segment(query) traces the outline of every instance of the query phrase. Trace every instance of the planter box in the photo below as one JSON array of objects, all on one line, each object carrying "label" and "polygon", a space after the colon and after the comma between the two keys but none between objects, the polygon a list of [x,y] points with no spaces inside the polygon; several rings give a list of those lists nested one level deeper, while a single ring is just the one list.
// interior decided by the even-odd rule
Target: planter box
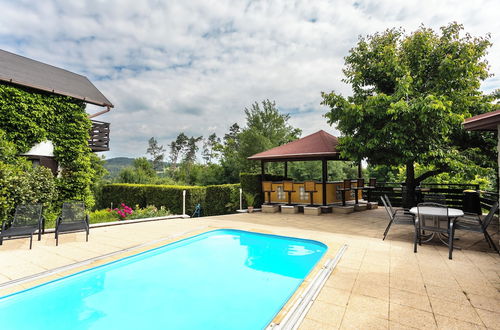
[{"label": "planter box", "polygon": [[340,206],[342,205],[336,205],[332,207],[332,211],[333,213],[346,214],[354,212],[354,206],[352,205]]},{"label": "planter box", "polygon": [[299,208],[297,207],[299,206],[289,205],[282,205],[281,208],[281,213],[286,214],[294,214],[298,213]]},{"label": "planter box", "polygon": [[264,204],[261,206],[263,214],[264,213],[276,213],[280,211],[280,206],[278,205],[272,205]]},{"label": "planter box", "polygon": [[367,210],[367,204],[355,204],[354,206],[354,210],[357,211],[363,211]]},{"label": "planter box", "polygon": [[321,207],[307,206],[305,206],[304,209],[304,215],[310,215],[319,216],[321,213]]}]

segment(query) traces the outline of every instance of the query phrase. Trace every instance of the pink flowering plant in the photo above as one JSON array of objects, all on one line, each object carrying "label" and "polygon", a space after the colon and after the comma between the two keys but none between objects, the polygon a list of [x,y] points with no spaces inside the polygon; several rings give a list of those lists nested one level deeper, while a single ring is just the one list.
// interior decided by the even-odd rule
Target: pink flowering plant
[{"label": "pink flowering plant", "polygon": [[120,219],[124,220],[128,215],[132,215],[133,213],[133,209],[125,204],[123,203],[121,203],[120,208],[116,208],[112,211],[115,211],[120,217]]}]

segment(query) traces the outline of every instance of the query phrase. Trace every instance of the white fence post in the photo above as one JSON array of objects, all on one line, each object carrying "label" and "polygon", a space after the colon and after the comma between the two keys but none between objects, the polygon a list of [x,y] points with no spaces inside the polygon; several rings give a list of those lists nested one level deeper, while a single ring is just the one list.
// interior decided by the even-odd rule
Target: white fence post
[{"label": "white fence post", "polygon": [[242,188],[239,189],[240,195],[240,210],[242,210],[243,201],[242,198]]},{"label": "white fence post", "polygon": [[186,215],[186,190],[183,190],[183,215]]}]

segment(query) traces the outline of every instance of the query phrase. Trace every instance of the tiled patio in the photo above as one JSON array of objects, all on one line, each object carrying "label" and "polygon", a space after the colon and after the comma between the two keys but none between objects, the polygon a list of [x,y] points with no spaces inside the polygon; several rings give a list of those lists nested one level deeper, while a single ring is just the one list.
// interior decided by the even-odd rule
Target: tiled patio
[{"label": "tiled patio", "polygon": [[[417,254],[413,254],[412,237],[412,228],[404,226],[393,226],[385,242],[380,239],[387,223],[383,208],[345,215],[327,214],[318,217],[310,216],[255,213],[193,219],[178,219],[92,229],[88,244],[82,234],[61,235],[60,244],[57,248],[52,235],[45,235],[41,242],[35,241],[32,251],[28,250],[28,240],[5,241],[0,248],[0,283],[6,282],[87,259],[160,239],[165,239],[154,244],[164,244],[182,237],[217,228],[232,228],[314,239],[324,242],[330,247],[326,258],[332,258],[343,243],[349,246],[337,267],[330,277],[301,325],[301,329],[375,329],[434,328],[447,329],[500,328],[500,256],[491,252],[481,234],[456,234],[460,239],[457,243],[463,250],[455,250],[453,260],[447,260],[447,247],[440,245],[421,245]],[[0,289],[0,295],[31,286],[34,282]],[[493,227],[489,230],[494,240],[498,242],[497,228]],[[128,254],[149,248],[143,246]],[[57,276],[77,271],[71,270]]]}]

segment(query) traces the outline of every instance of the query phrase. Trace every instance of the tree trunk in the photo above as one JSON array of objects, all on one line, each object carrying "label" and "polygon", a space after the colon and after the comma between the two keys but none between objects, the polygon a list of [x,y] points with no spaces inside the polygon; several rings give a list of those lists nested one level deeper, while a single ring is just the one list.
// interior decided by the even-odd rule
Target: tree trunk
[{"label": "tree trunk", "polygon": [[405,187],[403,187],[403,208],[410,208],[415,206],[416,197],[415,194],[415,189],[417,184],[415,179],[415,175],[414,162],[409,160],[406,165],[406,178]]}]

